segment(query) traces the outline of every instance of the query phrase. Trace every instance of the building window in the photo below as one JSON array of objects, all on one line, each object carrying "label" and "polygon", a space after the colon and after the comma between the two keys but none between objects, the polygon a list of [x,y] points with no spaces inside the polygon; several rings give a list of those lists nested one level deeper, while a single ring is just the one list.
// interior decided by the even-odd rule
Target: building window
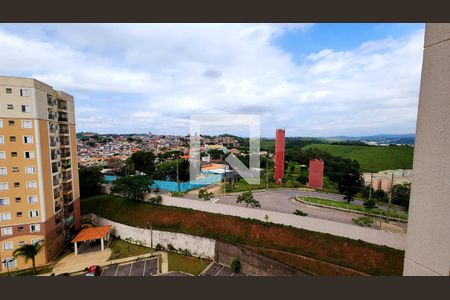
[{"label": "building window", "polygon": [[9,120],[8,123],[9,126],[15,126],[15,121],[13,120]]},{"label": "building window", "polygon": [[11,152],[11,157],[17,157],[17,152]]},{"label": "building window", "polygon": [[11,219],[11,214],[10,212],[6,212],[4,213],[0,213],[0,221],[10,221]]},{"label": "building window", "polygon": [[37,196],[29,196],[28,199],[28,203],[30,204],[34,204],[38,202]]},{"label": "building window", "polygon": [[32,245],[35,245],[41,242],[43,240],[39,239],[32,239],[31,242]]},{"label": "building window", "polygon": [[34,225],[30,225],[30,232],[39,232],[40,230],[40,224],[32,224]]},{"label": "building window", "polygon": [[30,113],[31,111],[31,109],[29,105],[21,105],[21,111],[25,113]]},{"label": "building window", "polygon": [[9,198],[0,198],[0,206],[6,206],[10,204]]},{"label": "building window", "polygon": [[20,96],[24,97],[28,97],[29,96],[28,89],[20,89]]},{"label": "building window", "polygon": [[12,104],[7,104],[7,110],[13,110],[14,109],[14,105]]},{"label": "building window", "polygon": [[37,188],[37,184],[36,181],[28,181],[27,184],[27,189],[35,189]]},{"label": "building window", "polygon": [[6,153],[4,151],[0,151],[0,159],[2,160],[6,160]]},{"label": "building window", "polygon": [[19,172],[19,167],[12,167],[12,172],[15,173]]},{"label": "building window", "polygon": [[39,216],[39,211],[37,210],[33,210],[29,211],[29,216],[30,218],[34,218]]},{"label": "building window", "polygon": [[8,184],[7,182],[0,182],[0,191],[8,190],[9,189]]},{"label": "building window", "polygon": [[30,151],[26,151],[25,153],[24,151],[24,155],[26,159],[34,159],[34,152]]},{"label": "building window", "polygon": [[20,203],[21,201],[21,197],[16,197],[15,200],[16,203]]},{"label": "building window", "polygon": [[3,128],[3,120],[0,120],[0,128]]},{"label": "building window", "polygon": [[25,245],[25,242],[23,241],[19,241],[18,244],[19,247],[21,247]]},{"label": "building window", "polygon": [[5,227],[1,229],[1,235],[4,236],[9,236],[13,234],[13,230],[12,227]]},{"label": "building window", "polygon": [[33,137],[31,136],[24,136],[23,138],[24,144],[33,144]]},{"label": "building window", "polygon": [[12,88],[6,88],[6,93],[8,94],[12,94]]},{"label": "building window", "polygon": [[18,226],[17,229],[18,232],[23,232],[24,230],[24,226]]},{"label": "building window", "polygon": [[13,250],[13,243],[11,242],[6,242],[8,243],[3,243],[3,250],[7,251],[9,250]]},{"label": "building window", "polygon": [[16,266],[16,259],[14,258],[6,258],[2,260],[3,267],[4,269],[9,268],[15,268]]},{"label": "building window", "polygon": [[26,169],[26,174],[35,174],[36,172],[36,168],[33,166],[27,166]]},{"label": "building window", "polygon": [[16,137],[14,136],[10,136],[10,142],[16,142]]},{"label": "building window", "polygon": [[0,144],[4,144],[4,136],[0,136]]},{"label": "building window", "polygon": [[5,167],[0,167],[0,176],[6,176],[7,174],[7,168]]},{"label": "building window", "polygon": [[22,123],[22,128],[26,128],[27,129],[32,128],[32,121],[28,120],[23,120]]},{"label": "building window", "polygon": [[19,188],[20,186],[20,182],[14,182],[14,186],[15,188]]},{"label": "building window", "polygon": [[16,217],[22,217],[23,216],[22,212],[16,212]]}]

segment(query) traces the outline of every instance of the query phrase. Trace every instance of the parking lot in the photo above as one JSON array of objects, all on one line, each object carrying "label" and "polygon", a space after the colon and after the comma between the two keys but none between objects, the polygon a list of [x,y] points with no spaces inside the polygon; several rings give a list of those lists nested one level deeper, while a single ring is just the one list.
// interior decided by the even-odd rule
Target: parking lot
[{"label": "parking lot", "polygon": [[152,276],[157,274],[158,261],[155,257],[150,259],[145,259],[126,264],[120,265],[113,265],[104,267],[101,273],[101,276]]},{"label": "parking lot", "polygon": [[205,276],[245,276],[244,274],[238,273],[233,273],[231,269],[229,267],[216,263],[215,263],[202,275]]}]

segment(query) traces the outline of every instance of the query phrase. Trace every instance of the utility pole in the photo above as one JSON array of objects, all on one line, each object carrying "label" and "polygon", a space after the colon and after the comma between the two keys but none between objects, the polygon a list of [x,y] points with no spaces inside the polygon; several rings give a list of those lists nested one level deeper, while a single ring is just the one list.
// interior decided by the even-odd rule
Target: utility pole
[{"label": "utility pole", "polygon": [[368,199],[370,202],[371,198],[371,194],[373,183],[373,175],[371,172],[371,178],[369,192],[369,197]]},{"label": "utility pole", "polygon": [[226,165],[227,165],[225,160],[224,169],[224,194],[226,194]]},{"label": "utility pole", "polygon": [[151,245],[150,245],[151,247],[149,248],[153,249],[153,236],[152,227],[152,223],[150,219],[149,223],[150,233]]},{"label": "utility pole", "polygon": [[180,188],[179,177],[179,171],[178,160],[176,160],[176,169],[177,185],[177,191],[180,192]]},{"label": "utility pole", "polygon": [[391,184],[389,194],[388,210],[387,215],[387,224],[389,221],[389,219],[391,207],[392,195],[393,189],[394,173],[392,173],[391,180]]},{"label": "utility pole", "polygon": [[265,176],[266,186],[266,191],[268,191],[268,160],[266,160]]}]

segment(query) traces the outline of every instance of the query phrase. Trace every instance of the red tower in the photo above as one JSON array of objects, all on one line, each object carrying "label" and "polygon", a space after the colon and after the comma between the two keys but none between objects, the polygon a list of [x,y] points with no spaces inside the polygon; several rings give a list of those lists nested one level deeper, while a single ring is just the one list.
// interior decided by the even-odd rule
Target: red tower
[{"label": "red tower", "polygon": [[309,160],[309,174],[308,187],[316,189],[323,189],[323,181],[324,165],[324,161],[320,159]]},{"label": "red tower", "polygon": [[277,129],[276,133],[275,152],[275,158],[274,175],[275,183],[278,185],[282,184],[282,179],[284,176],[284,171],[285,149],[285,130],[283,129]]}]

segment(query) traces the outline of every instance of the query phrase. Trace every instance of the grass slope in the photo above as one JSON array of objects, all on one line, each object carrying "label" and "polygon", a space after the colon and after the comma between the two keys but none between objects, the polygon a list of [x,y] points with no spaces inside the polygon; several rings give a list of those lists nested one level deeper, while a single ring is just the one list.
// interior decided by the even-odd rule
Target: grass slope
[{"label": "grass slope", "polygon": [[179,271],[187,273],[194,275],[198,275],[208,266],[211,261],[204,259],[182,255],[177,253],[169,252],[168,255],[168,263],[169,271]]},{"label": "grass slope", "polygon": [[105,194],[93,197],[82,199],[81,203],[82,213],[91,212],[109,219],[132,226],[147,227],[150,219],[154,229],[178,232],[217,239],[231,243],[235,243],[284,251],[298,254],[357,270],[366,273],[376,275],[402,275],[404,252],[389,248],[341,237],[265,222],[174,207],[152,205],[147,203],[127,200],[119,197],[112,197]]},{"label": "grass slope", "polygon": [[343,145],[323,144],[310,144],[302,148],[304,149],[313,148],[313,147],[327,152],[335,156],[339,156],[356,160],[359,162],[362,172],[377,172],[382,170],[395,169],[412,169],[413,153],[414,148],[410,147],[382,147],[360,146]]}]

